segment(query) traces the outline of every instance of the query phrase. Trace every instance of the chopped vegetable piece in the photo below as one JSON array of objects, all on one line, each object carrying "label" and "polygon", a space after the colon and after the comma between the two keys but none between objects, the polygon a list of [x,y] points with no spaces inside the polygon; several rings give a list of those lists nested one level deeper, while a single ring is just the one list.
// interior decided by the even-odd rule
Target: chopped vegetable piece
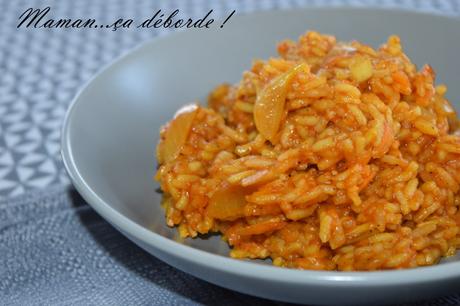
[{"label": "chopped vegetable piece", "polygon": [[373,69],[372,64],[370,59],[366,57],[358,57],[350,66],[350,70],[352,77],[356,82],[360,83],[364,81],[365,81],[371,77],[373,73]]},{"label": "chopped vegetable piece", "polygon": [[188,137],[194,119],[196,114],[197,106],[195,105],[190,105],[183,108],[177,112],[176,116],[170,123],[166,128],[164,141],[160,145],[157,153],[159,162],[161,163],[170,161],[175,159],[179,154]]},{"label": "chopped vegetable piece", "polygon": [[225,185],[224,187],[216,191],[210,199],[207,209],[208,215],[212,217],[217,219],[228,220],[233,220],[244,216],[244,208],[247,202],[245,197],[248,193],[247,189],[238,185]]},{"label": "chopped vegetable piece", "polygon": [[278,132],[283,115],[287,91],[289,85],[296,73],[307,68],[307,63],[301,63],[282,74],[269,82],[258,95],[255,104],[253,112],[254,112],[254,120],[258,131],[267,139],[273,143]]}]

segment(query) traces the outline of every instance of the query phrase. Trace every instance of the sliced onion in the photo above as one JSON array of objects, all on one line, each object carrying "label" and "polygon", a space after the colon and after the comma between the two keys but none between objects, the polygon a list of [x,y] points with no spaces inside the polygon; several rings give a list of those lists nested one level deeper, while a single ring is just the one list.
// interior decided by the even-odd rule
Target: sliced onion
[{"label": "sliced onion", "polygon": [[301,63],[282,74],[269,82],[258,95],[255,104],[253,113],[256,127],[260,134],[273,143],[274,142],[279,129],[284,112],[285,103],[288,87],[296,73],[307,68],[307,63]]},{"label": "sliced onion", "polygon": [[176,114],[175,118],[166,126],[165,136],[164,140],[160,143],[157,156],[160,163],[168,162],[175,159],[179,154],[183,146],[186,142],[191,129],[193,121],[196,115],[198,109],[197,105],[187,105],[179,110]]}]

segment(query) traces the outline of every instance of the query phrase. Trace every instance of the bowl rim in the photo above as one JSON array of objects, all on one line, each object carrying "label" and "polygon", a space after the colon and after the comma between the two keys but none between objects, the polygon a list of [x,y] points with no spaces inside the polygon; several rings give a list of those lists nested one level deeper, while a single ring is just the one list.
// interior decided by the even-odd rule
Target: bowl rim
[{"label": "bowl rim", "polygon": [[[386,285],[393,286],[424,283],[460,277],[460,262],[450,262],[432,266],[398,270],[363,271],[359,272],[299,270],[279,267],[242,260],[238,260],[204,251],[172,240],[145,228],[122,214],[113,208],[99,196],[96,191],[92,189],[81,174],[73,156],[72,141],[70,134],[74,111],[79,104],[81,96],[90,89],[94,81],[102,77],[116,66],[122,65],[125,60],[134,56],[149,45],[161,43],[168,40],[179,39],[183,35],[187,35],[191,30],[178,31],[150,39],[125,52],[104,66],[83,85],[71,102],[65,115],[61,132],[61,154],[64,166],[74,186],[90,206],[114,226],[138,240],[151,245],[165,254],[200,266],[204,266],[228,274],[257,279],[262,281],[268,279],[290,284],[342,287],[348,287],[357,286],[370,287]],[[383,14],[393,14],[427,16],[459,22],[460,18],[439,12],[414,11],[403,8],[353,7],[338,5],[324,7],[310,6],[294,9],[268,10],[253,12],[235,16],[233,21],[241,19],[259,17],[267,17],[272,14],[289,14],[306,10],[319,12],[328,11],[358,11],[362,13],[378,11]]]}]

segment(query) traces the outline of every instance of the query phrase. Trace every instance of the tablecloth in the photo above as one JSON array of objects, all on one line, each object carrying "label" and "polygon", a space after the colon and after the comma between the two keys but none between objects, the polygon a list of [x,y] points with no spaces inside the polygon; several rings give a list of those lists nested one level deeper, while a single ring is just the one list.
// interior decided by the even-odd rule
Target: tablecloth
[{"label": "tablecloth", "polygon": [[[60,126],[67,107],[80,87],[95,73],[110,61],[142,42],[154,37],[168,34],[170,30],[137,30],[45,29],[17,28],[18,18],[25,9],[51,7],[53,16],[64,18],[93,18],[105,22],[121,18],[147,18],[155,10],[171,11],[178,8],[184,16],[197,17],[213,8],[216,17],[223,17],[233,10],[240,14],[261,10],[278,9],[308,6],[337,6],[341,5],[387,7],[425,11],[460,16],[460,0],[446,0],[345,0],[308,1],[296,0],[175,0],[171,1],[133,0],[76,1],[66,0],[0,0],[0,304],[68,304],[72,305],[185,304],[211,304],[219,298],[220,304],[258,305],[271,302],[246,296],[211,285],[184,274],[148,255],[120,235],[94,212],[71,188],[59,155]],[[460,305],[460,297],[455,296],[416,305]]]}]

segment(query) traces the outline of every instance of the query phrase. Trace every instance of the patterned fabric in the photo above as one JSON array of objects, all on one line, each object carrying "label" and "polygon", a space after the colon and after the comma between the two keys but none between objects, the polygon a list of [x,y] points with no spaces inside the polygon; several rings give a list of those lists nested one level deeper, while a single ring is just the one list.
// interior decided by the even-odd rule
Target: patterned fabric
[{"label": "patterned fabric", "polygon": [[[184,16],[198,17],[212,8],[216,17],[223,17],[235,8],[239,14],[260,10],[306,6],[343,5],[393,7],[460,15],[460,0],[434,0],[430,1],[412,0],[328,0],[324,1],[278,0],[239,0],[235,1],[215,0],[141,0],[135,1],[113,0],[96,1],[88,0],[0,0],[0,198],[4,199],[0,204],[0,305],[126,305],[215,304],[217,300],[222,305],[262,305],[275,303],[240,294],[200,281],[165,264],[136,247],[103,220],[71,189],[59,156],[60,127],[66,108],[77,91],[95,72],[115,58],[141,42],[160,35],[165,35],[170,31],[128,29],[115,31],[87,29],[16,29],[19,15],[28,7],[42,8],[51,5],[53,15],[60,18],[94,18],[102,22],[108,22],[120,17],[140,19],[148,17],[155,10],[171,11],[179,7]],[[460,305],[460,295],[433,301],[408,305]],[[22,194],[37,189],[41,191]]]},{"label": "patterned fabric", "polygon": [[460,14],[460,0],[439,0],[435,1],[407,0],[325,0],[308,1],[294,0],[240,0],[236,1],[186,0],[164,0],[160,1],[142,0],[133,1],[113,0],[96,1],[88,0],[73,1],[69,0],[0,0],[0,198],[18,195],[28,191],[54,185],[67,185],[69,181],[61,162],[59,152],[60,126],[67,107],[79,88],[98,70],[116,57],[138,44],[155,36],[168,34],[169,30],[136,29],[120,29],[114,32],[106,29],[38,29],[16,28],[20,14],[29,7],[40,8],[49,6],[53,9],[46,18],[93,18],[104,23],[115,20],[120,17],[141,20],[150,16],[158,9],[169,12],[178,7],[184,16],[199,17],[210,9],[214,10],[213,17],[225,17],[235,8],[238,15],[258,10],[278,9],[306,6],[333,6],[342,5],[392,7],[436,12],[446,14]]},{"label": "patterned fabric", "polygon": [[247,296],[209,284],[177,270],[151,256],[136,246],[107,223],[85,204],[76,192],[62,187],[31,196],[25,196],[7,203],[0,203],[0,252],[2,260],[0,267],[0,305],[163,305],[210,304],[221,299],[220,305],[271,305],[269,301]]},{"label": "patterned fabric", "polygon": [[[173,268],[151,256],[136,246],[118,232],[91,209],[74,190],[63,187],[48,188],[46,192],[34,192],[6,202],[0,202],[0,257],[3,261],[0,265],[0,305],[162,305],[255,305],[284,305],[227,290],[197,279]],[[425,302],[405,304],[399,306],[449,306],[460,305],[460,294]]]}]

